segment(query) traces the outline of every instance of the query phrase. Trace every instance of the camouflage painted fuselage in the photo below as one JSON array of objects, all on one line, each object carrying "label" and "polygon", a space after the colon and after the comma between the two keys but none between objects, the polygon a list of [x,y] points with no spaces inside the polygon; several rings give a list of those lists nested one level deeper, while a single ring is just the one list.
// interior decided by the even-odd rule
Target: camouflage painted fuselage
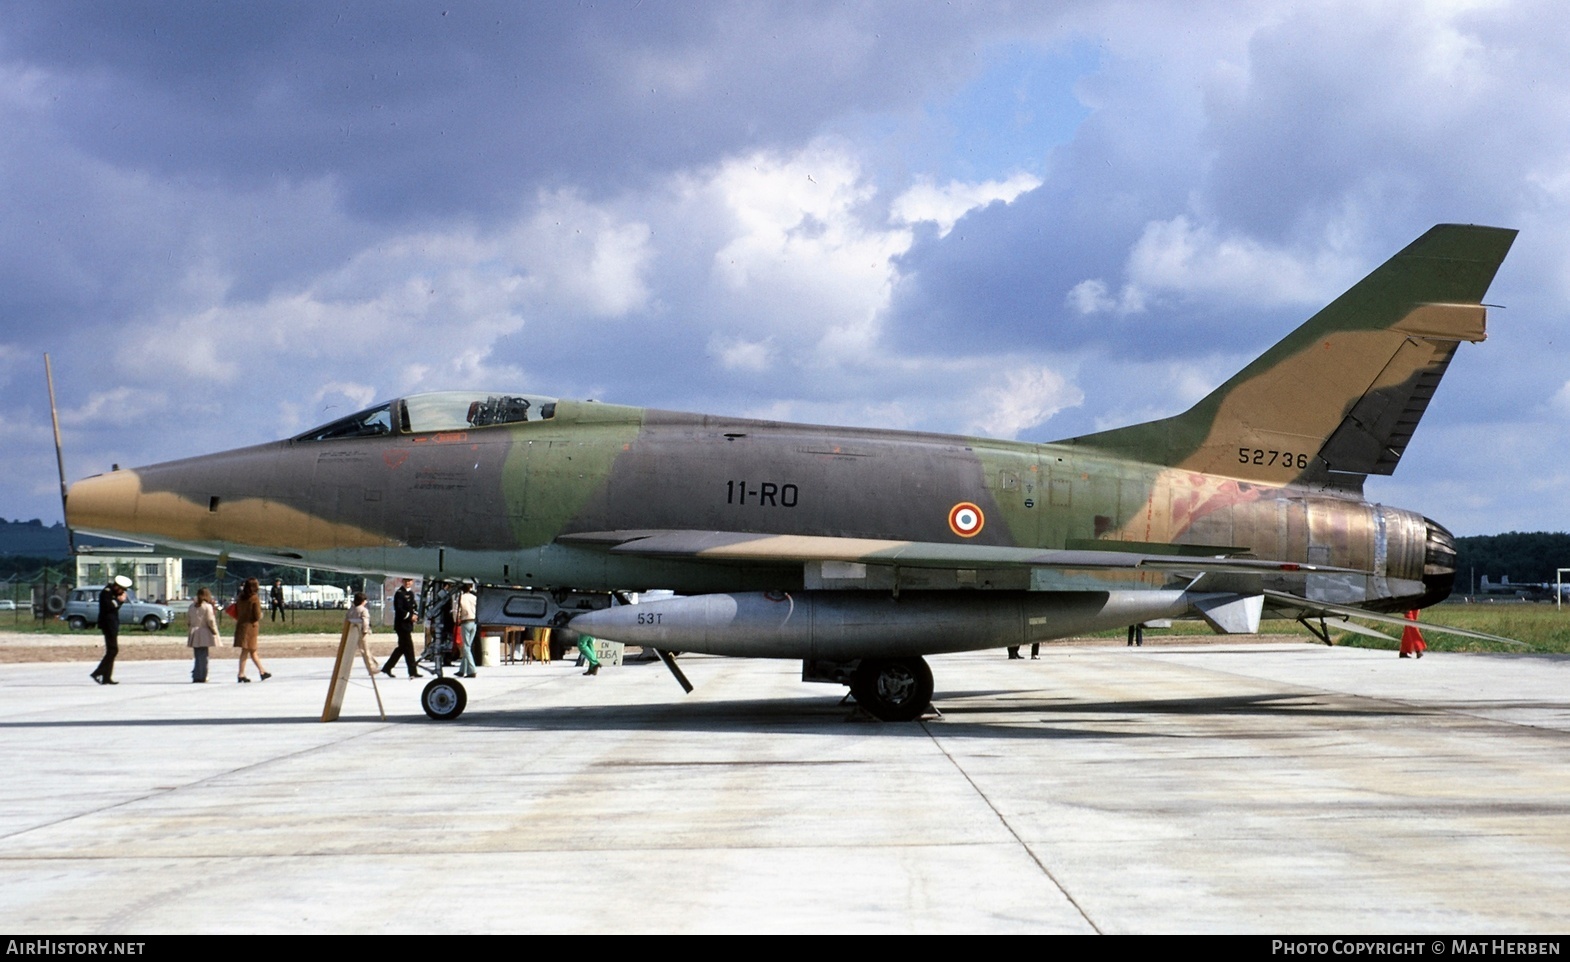
[{"label": "camouflage painted fuselage", "polygon": [[[1057,549],[1095,547],[1161,552],[1177,546],[1362,569],[1404,584],[1372,589],[1372,595],[1420,596],[1428,526],[1416,515],[1303,485],[1275,486],[1131,461],[1076,444],[1024,444],[913,433],[782,424],[562,401],[551,420],[424,435],[280,442],[91,478],[70,489],[71,522],[78,530],[137,536],[190,551],[345,570],[475,578],[492,582],[602,589],[672,588],[682,592],[802,588],[804,565],[698,557],[686,560],[619,557],[569,536],[600,532],[680,530]],[[1067,587],[1082,581],[1071,575],[990,570],[906,566],[899,575],[905,587]],[[951,509],[966,502],[978,508],[980,529],[962,534],[950,524]]]}]

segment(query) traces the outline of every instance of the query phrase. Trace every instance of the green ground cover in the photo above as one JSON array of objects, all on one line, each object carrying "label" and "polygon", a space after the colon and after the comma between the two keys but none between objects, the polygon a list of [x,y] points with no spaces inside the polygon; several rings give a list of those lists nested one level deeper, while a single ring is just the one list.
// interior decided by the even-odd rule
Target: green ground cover
[{"label": "green ground cover", "polygon": [[[1526,646],[1520,647],[1424,631],[1424,638],[1430,650],[1445,651],[1465,651],[1570,653],[1570,607],[1561,609],[1550,603],[1512,602],[1482,603],[1446,603],[1423,611],[1423,620],[1515,639]],[[1397,644],[1353,635],[1346,635],[1336,643],[1361,647],[1395,649]],[[1390,630],[1368,622],[1369,626],[1399,636],[1399,629]]]},{"label": "green ground cover", "polygon": [[[1447,603],[1424,610],[1420,623],[1437,623],[1515,639],[1523,644],[1518,646],[1442,634],[1436,631],[1424,631],[1424,637],[1429,649],[1436,651],[1461,651],[1570,653],[1570,607],[1560,610],[1550,603],[1512,602],[1491,603]],[[1332,637],[1339,646],[1397,650],[1398,643],[1335,630],[1335,623],[1331,620]],[[1171,629],[1147,630],[1147,638],[1212,634],[1204,622],[1175,622]],[[1261,633],[1302,636],[1305,640],[1318,641],[1302,625],[1290,620],[1268,620],[1261,623]],[[1369,621],[1358,621],[1362,625],[1399,637],[1402,629]],[[1124,631],[1103,632],[1097,637],[1122,637]]]}]

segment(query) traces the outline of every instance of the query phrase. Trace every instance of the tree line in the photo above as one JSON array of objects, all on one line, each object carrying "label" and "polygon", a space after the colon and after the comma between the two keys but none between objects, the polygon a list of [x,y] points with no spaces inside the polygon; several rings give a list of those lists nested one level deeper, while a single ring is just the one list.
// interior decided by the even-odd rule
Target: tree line
[{"label": "tree line", "polygon": [[1555,581],[1556,568],[1570,568],[1570,533],[1530,532],[1509,532],[1503,534],[1457,538],[1457,592],[1462,593],[1470,591],[1474,580],[1479,584],[1485,575],[1494,583],[1506,577],[1514,583],[1549,583]]}]

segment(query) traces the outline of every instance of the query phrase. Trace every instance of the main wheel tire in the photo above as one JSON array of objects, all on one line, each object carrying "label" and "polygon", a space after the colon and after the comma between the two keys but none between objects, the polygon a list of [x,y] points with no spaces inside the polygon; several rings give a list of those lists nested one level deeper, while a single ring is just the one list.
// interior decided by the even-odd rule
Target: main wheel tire
[{"label": "main wheel tire", "polygon": [[147,615],[141,622],[143,629],[148,632],[154,632],[162,629],[164,626],[160,620],[156,615]]},{"label": "main wheel tire", "polygon": [[431,719],[444,721],[453,720],[459,717],[466,707],[467,696],[464,687],[455,679],[439,678],[429,682],[422,691],[421,700],[422,708]]},{"label": "main wheel tire", "polygon": [[910,721],[919,718],[929,705],[934,688],[930,669],[922,657],[863,660],[852,677],[850,688],[858,703],[871,714],[884,721]]},{"label": "main wheel tire", "polygon": [[85,618],[81,616],[72,616],[66,620],[68,625],[72,630],[84,630],[87,626],[87,622]]}]

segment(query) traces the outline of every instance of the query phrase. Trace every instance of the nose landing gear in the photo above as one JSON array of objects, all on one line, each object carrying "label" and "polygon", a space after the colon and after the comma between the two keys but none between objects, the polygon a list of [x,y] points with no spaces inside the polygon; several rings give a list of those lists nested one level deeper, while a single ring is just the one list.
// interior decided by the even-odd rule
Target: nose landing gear
[{"label": "nose landing gear", "polygon": [[421,706],[430,718],[443,721],[454,720],[461,715],[466,706],[467,699],[466,690],[455,678],[437,678],[427,684],[421,693]]}]

